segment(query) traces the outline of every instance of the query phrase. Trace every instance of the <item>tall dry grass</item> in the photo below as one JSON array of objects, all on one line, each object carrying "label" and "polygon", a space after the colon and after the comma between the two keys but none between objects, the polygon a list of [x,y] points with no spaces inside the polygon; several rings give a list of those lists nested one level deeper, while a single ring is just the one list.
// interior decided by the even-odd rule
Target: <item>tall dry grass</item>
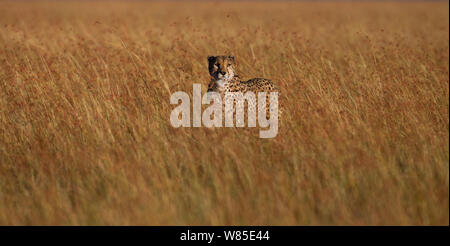
[{"label": "tall dry grass", "polygon": [[[180,3],[148,2],[4,2],[0,3],[0,225],[188,225],[449,225],[449,20],[448,3],[352,3],[184,2]],[[206,55],[231,54],[236,56],[241,76],[248,78],[259,76],[272,78],[281,90],[284,112],[278,137],[271,139],[259,139],[257,133],[244,129],[173,128],[168,120],[174,105],[169,104],[170,94],[176,91],[192,92],[192,83],[202,83],[204,92],[209,81]]]}]

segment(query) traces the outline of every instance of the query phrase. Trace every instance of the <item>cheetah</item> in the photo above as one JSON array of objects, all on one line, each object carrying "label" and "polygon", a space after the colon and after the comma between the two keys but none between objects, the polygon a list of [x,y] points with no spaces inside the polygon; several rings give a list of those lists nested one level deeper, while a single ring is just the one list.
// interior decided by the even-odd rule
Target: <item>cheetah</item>
[{"label": "cheetah", "polygon": [[235,60],[234,56],[208,56],[208,63],[209,73],[211,77],[207,92],[214,92],[219,93],[223,101],[227,101],[226,92],[240,92],[245,93],[250,91],[256,94],[259,92],[266,92],[266,117],[268,118],[270,112],[269,103],[270,105],[269,92],[278,92],[278,90],[272,82],[271,80],[263,78],[254,78],[246,81],[241,79],[236,73],[235,66]]}]

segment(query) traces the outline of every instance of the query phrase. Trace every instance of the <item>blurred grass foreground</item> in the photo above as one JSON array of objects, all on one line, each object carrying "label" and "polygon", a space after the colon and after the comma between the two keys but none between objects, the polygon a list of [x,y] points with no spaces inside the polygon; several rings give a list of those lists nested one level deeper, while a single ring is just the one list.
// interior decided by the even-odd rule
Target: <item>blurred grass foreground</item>
[{"label": "blurred grass foreground", "polygon": [[[449,2],[380,3],[228,2],[170,2],[0,1],[0,225],[449,225]],[[232,53],[236,58],[242,78],[265,77],[272,79],[280,89],[283,112],[278,135],[275,139],[261,139],[251,128],[172,128],[169,119],[171,110],[170,95],[178,90],[192,93],[192,83],[202,83],[204,93],[209,81],[206,56]]]}]

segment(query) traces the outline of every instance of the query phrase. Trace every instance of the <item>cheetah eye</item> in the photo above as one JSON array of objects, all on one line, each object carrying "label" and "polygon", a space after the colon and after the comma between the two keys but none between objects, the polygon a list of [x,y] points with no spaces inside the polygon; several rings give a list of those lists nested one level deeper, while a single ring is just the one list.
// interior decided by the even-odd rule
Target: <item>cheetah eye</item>
[{"label": "cheetah eye", "polygon": [[226,66],[230,67],[232,64],[231,63]]}]

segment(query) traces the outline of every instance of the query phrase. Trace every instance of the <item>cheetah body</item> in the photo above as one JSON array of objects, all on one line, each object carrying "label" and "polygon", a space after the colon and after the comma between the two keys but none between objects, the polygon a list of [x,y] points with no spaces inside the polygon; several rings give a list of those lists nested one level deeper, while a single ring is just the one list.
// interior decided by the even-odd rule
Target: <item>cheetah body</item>
[{"label": "cheetah body", "polygon": [[[259,92],[266,92],[266,117],[268,117],[270,113],[269,105],[272,103],[269,96],[269,93],[274,92],[278,92],[277,88],[274,85],[271,80],[263,78],[255,78],[248,80],[243,80],[235,73],[235,62],[233,56],[210,56],[208,59],[208,66],[211,80],[208,87],[208,92],[214,92],[219,93],[223,102],[227,103],[227,101],[233,103],[234,98],[231,92],[239,92],[244,94],[247,92],[253,92],[257,96]],[[256,100],[247,100],[247,108],[257,108]]]}]

